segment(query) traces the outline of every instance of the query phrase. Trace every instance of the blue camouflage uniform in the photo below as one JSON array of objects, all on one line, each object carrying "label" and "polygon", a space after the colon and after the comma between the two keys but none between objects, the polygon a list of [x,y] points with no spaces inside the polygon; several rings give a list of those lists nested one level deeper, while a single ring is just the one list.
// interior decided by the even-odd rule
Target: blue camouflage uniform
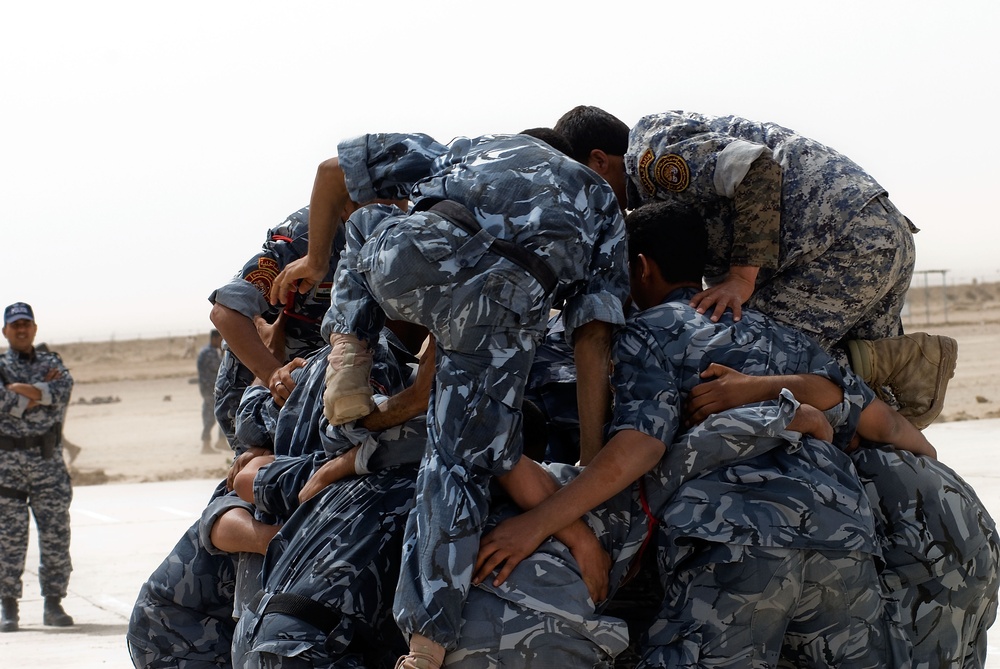
[{"label": "blue camouflage uniform", "polygon": [[546,461],[574,464],[580,460],[580,433],[577,398],[576,371],[572,347],[566,340],[561,314],[557,314],[549,319],[543,339],[537,347],[528,378],[525,397],[539,408],[546,421],[548,432],[548,442],[545,453]]},{"label": "blue camouflage uniform", "polygon": [[[230,653],[235,623],[233,618],[236,583],[236,570],[232,555],[214,549],[209,540],[212,522],[229,508],[238,506],[250,509],[246,503],[227,492],[224,480],[215,489],[200,520],[194,523],[140,589],[129,623],[127,638],[134,665],[139,668],[177,667],[184,669],[233,666]],[[258,385],[248,388],[237,412],[241,416],[235,427],[243,444],[272,448],[278,456],[308,456],[315,451],[321,452],[322,395],[327,347],[316,352],[304,367],[291,371],[297,384],[279,412],[267,388]],[[374,388],[398,387],[411,358],[386,330],[386,336],[376,351],[373,373]]]},{"label": "blue camouflage uniform", "polygon": [[883,446],[860,448],[851,455],[871,500],[886,567],[880,575],[899,603],[901,625],[913,643],[913,669],[934,669],[940,667],[983,668],[987,656],[987,630],[996,618],[1000,564],[1000,542],[994,522],[973,489],[959,475],[939,461]]},{"label": "blue camouflage uniform", "polygon": [[755,291],[746,306],[763,312],[785,324],[803,330],[828,350],[846,338],[878,339],[902,334],[900,313],[911,278],[915,256],[912,224],[889,201],[885,189],[851,160],[832,149],[776,124],[755,122],[733,116],[715,117],[679,111],[644,116],[632,129],[624,165],[642,201],[654,198],[672,202],[680,209],[696,211],[707,223],[710,255],[705,278],[710,285],[722,279],[732,264],[760,266]]},{"label": "blue camouflage uniform", "polygon": [[[347,245],[336,276],[333,303],[323,325],[324,338],[333,332],[349,333],[370,342],[385,316],[426,326],[435,337],[437,373],[428,416],[428,446],[419,475],[415,513],[411,515],[395,607],[397,621],[404,632],[419,632],[450,649],[454,647],[489,497],[487,485],[492,476],[509,470],[521,452],[520,405],[532,358],[552,305],[561,302],[569,341],[576,327],[594,321],[622,324],[622,305],[628,292],[623,221],[612,188],[596,174],[539,141],[523,135],[458,138],[447,146],[423,135],[376,134],[345,141],[337,149],[351,199],[365,203],[377,198],[408,199],[416,204],[411,212],[385,207],[365,207],[347,221]],[[499,252],[495,239],[506,240],[543,260],[558,281],[553,293],[547,294],[539,279]],[[470,212],[481,230],[469,233],[433,210],[419,211],[424,199],[453,201]]]},{"label": "blue camouflage uniform", "polygon": [[[45,597],[65,597],[72,566],[69,552],[70,536],[69,508],[72,496],[70,478],[63,459],[61,439],[62,421],[73,385],[73,380],[58,354],[36,350],[29,355],[10,349],[0,357],[0,518],[4,519],[0,527],[0,597],[18,599],[22,594],[22,578],[29,540],[29,508],[36,521],[40,553],[39,576],[41,594]],[[28,398],[5,388],[8,383],[28,383],[39,389],[43,396],[37,405],[28,409]],[[46,375],[53,370],[59,372],[59,377],[45,382]]]},{"label": "blue camouflage uniform", "polygon": [[[598,603],[592,601],[570,550],[560,541],[550,537],[519,564],[499,587],[488,578],[470,591],[463,613],[463,623],[457,649],[447,654],[443,666],[447,669],[490,669],[495,666],[576,668],[611,667],[614,660],[629,644],[628,628],[624,621],[608,615],[603,611],[607,603],[634,574],[642,554],[655,530],[646,511],[641,486],[635,485],[624,490],[584,515],[583,519],[612,559],[608,600]],[[516,506],[498,495],[487,519],[485,532],[520,511]],[[559,484],[564,485],[579,475],[580,468],[558,463],[544,465]]]},{"label": "blue camouflage uniform", "polygon": [[[800,333],[784,328],[759,313],[747,311],[738,323],[728,313],[716,324],[687,305],[696,290],[682,288],[630,320],[613,347],[615,407],[611,430],[636,429],[669,445],[663,459],[644,479],[651,509],[661,523],[660,569],[665,593],[663,608],[650,630],[642,667],[777,666],[780,658],[797,666],[879,667],[908,665],[908,647],[883,596],[874,557],[879,555],[869,501],[847,454],[840,449],[848,443],[867,388]],[[827,377],[845,389],[844,401],[826,413],[837,430],[834,444],[785,430],[799,405],[787,390],[779,400],[719,413],[681,435],[682,404],[710,362],[755,375],[811,372]]]},{"label": "blue camouflage uniform", "polygon": [[[208,301],[223,305],[251,319],[259,315],[272,324],[282,311],[286,314],[285,329],[285,363],[297,357],[305,357],[327,344],[320,336],[320,323],[330,304],[333,272],[344,244],[342,231],[335,236],[329,273],[305,295],[294,292],[287,305],[271,305],[267,298],[277,274],[293,261],[305,256],[308,249],[308,206],[290,215],[284,222],[269,231],[260,252],[250,259],[231,281],[212,292]],[[253,382],[253,373],[226,347],[216,381],[215,396],[215,414],[230,443],[241,452],[246,449],[234,445],[235,415],[244,390]]]}]

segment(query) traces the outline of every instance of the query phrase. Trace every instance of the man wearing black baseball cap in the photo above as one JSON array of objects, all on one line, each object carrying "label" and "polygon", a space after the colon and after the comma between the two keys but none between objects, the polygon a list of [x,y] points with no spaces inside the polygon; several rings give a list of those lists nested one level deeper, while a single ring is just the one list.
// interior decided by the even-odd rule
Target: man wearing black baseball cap
[{"label": "man wearing black baseball cap", "polygon": [[38,571],[41,592],[45,600],[43,618],[44,625],[63,627],[73,625],[73,619],[62,609],[61,600],[65,597],[72,567],[69,554],[69,507],[72,495],[70,480],[62,455],[61,424],[74,382],[57,354],[36,349],[34,343],[37,327],[31,306],[22,301],[5,307],[2,332],[10,347],[0,358],[0,511],[5,521],[0,527],[0,632],[17,631],[19,623],[18,601],[22,593],[22,578],[28,545],[29,509],[35,518],[39,540],[40,563]]}]

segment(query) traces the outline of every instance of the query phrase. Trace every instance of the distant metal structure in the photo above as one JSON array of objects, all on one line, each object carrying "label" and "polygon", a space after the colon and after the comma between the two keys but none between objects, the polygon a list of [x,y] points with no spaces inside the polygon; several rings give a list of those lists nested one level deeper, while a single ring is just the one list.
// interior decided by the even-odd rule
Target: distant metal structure
[{"label": "distant metal structure", "polygon": [[942,298],[944,322],[948,324],[948,299],[946,285],[946,275],[949,270],[943,269],[937,270],[929,270],[915,271],[913,275],[923,275],[924,280],[925,312],[926,323],[930,325],[930,296],[929,275],[936,274],[941,276],[941,294]]}]

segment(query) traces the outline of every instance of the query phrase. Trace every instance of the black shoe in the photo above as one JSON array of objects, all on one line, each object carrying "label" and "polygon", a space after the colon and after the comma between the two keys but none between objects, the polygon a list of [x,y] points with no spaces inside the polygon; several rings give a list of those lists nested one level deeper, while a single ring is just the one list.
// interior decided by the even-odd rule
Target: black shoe
[{"label": "black shoe", "polygon": [[13,632],[19,630],[18,602],[16,598],[3,597],[0,601],[0,632]]},{"label": "black shoe", "polygon": [[61,602],[61,598],[48,595],[45,599],[43,614],[43,624],[47,626],[64,627],[72,626],[74,623],[72,617],[67,614],[62,607]]}]

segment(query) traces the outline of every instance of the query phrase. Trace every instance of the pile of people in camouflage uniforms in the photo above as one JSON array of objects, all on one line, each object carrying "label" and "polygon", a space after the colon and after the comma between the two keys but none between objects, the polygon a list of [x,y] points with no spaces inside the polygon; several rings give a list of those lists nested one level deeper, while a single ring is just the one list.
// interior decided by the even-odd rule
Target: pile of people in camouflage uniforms
[{"label": "pile of people in camouflage uniforms", "polygon": [[212,319],[227,343],[216,387],[216,415],[235,452],[230,475],[138,594],[126,638],[135,667],[777,667],[982,667],[996,610],[999,546],[994,523],[972,489],[943,463],[921,431],[939,414],[958,351],[951,338],[902,331],[900,312],[913,270],[915,229],[874,179],[841,153],[776,124],[682,112],[648,115],[632,128],[599,108],[580,106],[548,128],[440,142],[420,134],[372,134],[344,140],[317,172],[310,204],[267,233],[263,247],[228,284],[211,293]]}]

